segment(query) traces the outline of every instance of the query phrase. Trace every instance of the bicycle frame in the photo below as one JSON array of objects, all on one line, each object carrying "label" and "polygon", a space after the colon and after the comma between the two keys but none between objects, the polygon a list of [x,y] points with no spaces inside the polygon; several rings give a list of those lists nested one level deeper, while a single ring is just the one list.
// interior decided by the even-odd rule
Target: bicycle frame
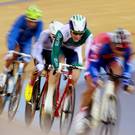
[{"label": "bicycle frame", "polygon": [[60,86],[61,74],[60,77],[56,90],[56,107],[54,112],[54,116],[59,117],[59,110],[61,106],[63,100],[66,94],[69,89],[69,86],[73,84],[72,75],[72,70],[70,70],[66,72],[64,71],[62,71],[62,74],[65,74],[63,75],[67,74],[67,80],[68,78],[66,85],[66,86],[63,93],[62,94],[60,98]]}]

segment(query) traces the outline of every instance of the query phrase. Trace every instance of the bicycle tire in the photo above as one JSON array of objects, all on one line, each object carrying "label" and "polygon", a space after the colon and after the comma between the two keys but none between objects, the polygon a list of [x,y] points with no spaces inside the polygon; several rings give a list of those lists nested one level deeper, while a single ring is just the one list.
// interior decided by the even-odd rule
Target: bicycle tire
[{"label": "bicycle tire", "polygon": [[[119,124],[120,110],[120,105],[118,105],[119,103],[118,104],[118,99],[113,97],[110,97],[109,101],[108,102],[108,107],[109,109],[107,111],[107,119],[105,120],[101,120],[101,122],[99,126],[99,134],[102,135],[117,135],[118,131]],[[111,111],[113,110],[115,114],[114,114],[116,118],[114,120],[114,115],[112,119],[112,113]]]},{"label": "bicycle tire", "polygon": [[75,88],[71,87],[70,90],[71,93],[67,96],[67,94],[65,97],[63,101],[62,106],[60,118],[60,134],[63,135],[68,135],[70,130],[74,114],[75,104]]},{"label": "bicycle tire", "polygon": [[[8,79],[7,79],[4,87],[3,90],[2,94],[0,94],[0,116],[2,114],[6,104],[7,98],[6,94],[7,94],[8,83]],[[1,95],[4,94],[6,95]]]},{"label": "bicycle tire", "polygon": [[16,113],[20,102],[21,96],[21,81],[22,81],[20,76],[19,76],[15,85],[14,84],[13,93],[12,91],[11,95],[8,108],[8,117],[9,121],[12,121],[15,116]]},{"label": "bicycle tire", "polygon": [[54,120],[54,116],[53,116],[45,111],[45,106],[44,108],[45,104],[45,99],[47,94],[48,88],[48,83],[46,82],[44,86],[41,94],[40,107],[40,126],[41,130],[42,130],[47,133],[49,133],[50,129],[51,131],[52,124]]},{"label": "bicycle tire", "polygon": [[25,109],[25,124],[28,126],[30,126],[33,120],[35,115],[36,109],[38,103],[37,103],[39,91],[40,91],[40,87],[39,89],[40,85],[39,87],[40,82],[39,81],[41,80],[38,79],[34,84],[33,88],[32,97],[31,101],[30,102],[26,102]]}]

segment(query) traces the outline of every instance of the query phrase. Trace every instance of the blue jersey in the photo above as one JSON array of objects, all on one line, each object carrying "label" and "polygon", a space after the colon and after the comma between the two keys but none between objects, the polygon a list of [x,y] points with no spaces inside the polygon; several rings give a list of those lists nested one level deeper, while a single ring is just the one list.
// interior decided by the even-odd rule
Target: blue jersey
[{"label": "blue jersey", "polygon": [[34,28],[33,29],[28,27],[27,25],[26,16],[24,15],[21,16],[16,19],[18,20],[16,20],[8,34],[7,39],[8,44],[8,48],[9,50],[13,50],[16,43],[19,43],[17,44],[22,45],[27,43],[31,44],[32,38],[32,37],[36,38],[34,39],[37,40],[39,36],[41,31],[42,31],[43,27],[43,25],[42,21],[38,21],[37,24],[38,25]]}]

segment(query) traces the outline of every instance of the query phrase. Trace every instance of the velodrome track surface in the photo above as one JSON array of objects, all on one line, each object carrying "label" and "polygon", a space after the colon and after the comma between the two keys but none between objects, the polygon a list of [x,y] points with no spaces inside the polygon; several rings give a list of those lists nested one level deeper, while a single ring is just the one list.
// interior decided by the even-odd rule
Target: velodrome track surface
[{"label": "velodrome track surface", "polygon": [[[45,23],[45,28],[47,28],[49,22],[55,19],[62,21],[66,23],[71,15],[75,13],[79,13],[85,15],[88,21],[88,25],[95,36],[98,32],[107,31],[111,31],[118,27],[125,27],[130,31],[134,33],[135,31],[135,4],[134,0],[118,0],[120,1],[112,0],[93,0],[95,1],[87,0],[70,0],[66,1],[62,0],[51,0],[47,1],[43,0],[5,0],[0,0],[0,14],[1,18],[0,29],[0,64],[2,65],[4,63],[3,58],[4,53],[6,53],[6,42],[5,38],[6,34],[14,20],[15,20],[17,16],[23,13],[26,7],[31,4],[36,4],[42,8],[44,14],[43,16],[43,20]],[[15,119],[12,123],[8,123],[7,116],[7,105],[4,113],[0,117],[0,134],[3,135],[19,135],[17,134],[24,135],[22,134],[29,135],[42,135],[42,134],[39,128],[38,115],[37,112],[36,117],[31,127],[27,128],[24,123],[24,99],[22,95],[21,103]],[[121,118],[120,129],[119,135],[135,135],[135,109],[134,105],[135,101],[135,95],[127,95],[121,91],[120,97],[122,114]],[[82,91],[83,91],[85,84],[82,76],[77,86],[77,92],[76,113],[79,105],[79,99]],[[58,119],[53,127],[51,134],[58,134]],[[28,67],[28,71],[32,70],[31,69],[31,63]],[[135,44],[135,35],[133,35],[133,43]],[[73,135],[74,133],[73,127],[70,134]],[[134,44],[133,49],[135,51],[135,46]],[[133,65],[133,71],[135,68]],[[0,72],[2,69],[1,65]],[[29,78],[29,73],[28,76]],[[24,85],[25,86],[26,82]]]}]

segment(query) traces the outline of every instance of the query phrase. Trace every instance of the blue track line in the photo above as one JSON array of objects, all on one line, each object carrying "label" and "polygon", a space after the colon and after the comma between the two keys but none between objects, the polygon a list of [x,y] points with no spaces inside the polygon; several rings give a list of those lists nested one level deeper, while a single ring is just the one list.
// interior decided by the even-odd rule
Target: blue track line
[{"label": "blue track line", "polygon": [[4,2],[5,1],[1,2],[0,1],[0,6],[4,6],[14,4],[22,2],[26,2],[31,1],[33,0],[11,0]]}]

